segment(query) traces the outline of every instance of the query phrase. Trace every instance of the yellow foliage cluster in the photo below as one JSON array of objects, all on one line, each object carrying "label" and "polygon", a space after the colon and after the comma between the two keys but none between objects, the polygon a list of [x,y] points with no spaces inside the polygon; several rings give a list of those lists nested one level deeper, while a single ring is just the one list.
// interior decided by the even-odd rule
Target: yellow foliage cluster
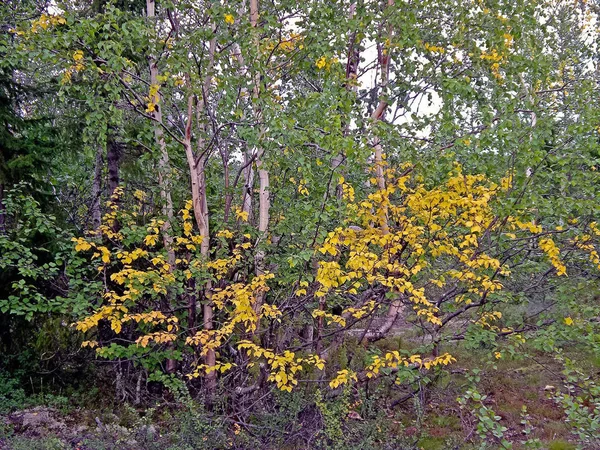
[{"label": "yellow foliage cluster", "polygon": [[[259,322],[262,317],[274,319],[279,318],[283,313],[274,305],[264,304],[257,312],[256,303],[256,297],[259,293],[268,291],[267,281],[273,278],[273,274],[267,273],[255,277],[248,283],[235,283],[224,288],[217,288],[213,290],[211,300],[216,310],[221,311],[226,319],[218,329],[201,330],[186,339],[186,344],[199,347],[200,356],[204,356],[211,350],[216,350],[235,333],[237,327],[241,326],[241,331],[248,333],[255,331]],[[238,349],[248,349],[249,356],[265,357],[271,366],[279,372],[285,371],[286,367],[294,373],[295,369],[291,359],[284,365],[279,365],[279,358],[272,352],[248,341],[241,341],[238,345]],[[205,365],[198,365],[190,377],[200,376],[202,372],[207,372],[213,369]],[[277,382],[287,386],[292,379],[288,373],[282,382],[280,376]],[[290,358],[290,354],[285,354],[286,361]],[[228,370],[222,366],[222,371]]]},{"label": "yellow foliage cluster", "polygon": [[[150,333],[140,337],[136,340],[136,344],[144,348],[148,346],[152,340],[158,344],[165,343],[169,343],[174,341],[177,339],[177,335],[173,333],[169,332],[153,332],[155,333]],[[173,327],[172,325],[168,326],[172,329]]]},{"label": "yellow foliage cluster", "polygon": [[161,85],[155,84],[151,84],[149,91],[147,99],[146,97],[147,103],[146,113],[151,113],[156,110],[156,106],[159,102],[160,98],[159,90]]},{"label": "yellow foliage cluster", "polygon": [[294,352],[287,350],[280,354],[276,353],[270,349],[266,349],[248,340],[243,340],[238,343],[238,348],[245,351],[249,357],[257,359],[264,359],[267,363],[270,369],[269,381],[275,382],[279,389],[290,392],[294,386],[298,384],[296,374],[307,367],[314,367],[322,371],[325,366],[325,361],[317,355],[309,355],[305,357],[298,357]]},{"label": "yellow foliage cluster", "polygon": [[492,322],[502,319],[502,313],[498,311],[494,311],[492,312],[487,312],[482,314],[476,322],[479,325],[483,327],[495,330],[499,329],[494,325],[492,325]]},{"label": "yellow foliage cluster", "polygon": [[361,308],[350,307],[343,310],[342,316],[347,316],[345,315],[351,316],[356,319],[360,319],[370,314],[375,311],[376,307],[376,302],[373,300],[366,302]]},{"label": "yellow foliage cluster", "polygon": [[[354,293],[367,286],[382,285],[410,300],[418,316],[435,325],[441,325],[438,307],[427,298],[426,289],[429,285],[441,288],[453,280],[463,283],[469,293],[480,296],[499,290],[502,286],[495,276],[508,274],[509,270],[497,259],[485,253],[479,246],[480,237],[499,228],[490,202],[503,190],[501,186],[487,181],[483,175],[466,175],[458,165],[446,183],[438,188],[429,189],[419,183],[409,188],[410,175],[396,176],[393,170],[386,170],[387,187],[370,194],[365,200],[355,202],[348,198],[348,227],[339,227],[330,232],[318,251],[329,259],[319,262],[316,297],[324,297],[330,293]],[[430,267],[431,262],[441,258],[454,260],[455,264],[444,270]],[[330,317],[322,311],[315,313],[343,326],[341,320]],[[427,282],[423,282],[427,273]]]},{"label": "yellow foliage cluster", "polygon": [[301,179],[298,185],[298,191],[301,195],[308,196],[309,194],[309,192],[307,188],[307,183],[305,179]]},{"label": "yellow foliage cluster", "polygon": [[[502,75],[500,72],[500,65],[508,61],[507,53],[509,52],[513,45],[514,41],[514,36],[509,32],[505,32],[502,36],[504,39],[504,49],[500,51],[494,48],[490,50],[483,50],[479,57],[483,60],[489,62],[492,73],[497,80],[502,80]],[[508,31],[510,31],[510,26],[508,26]]]},{"label": "yellow foliage cluster", "polygon": [[379,374],[381,369],[391,369],[396,370],[402,366],[407,367],[416,367],[421,368],[423,367],[428,370],[433,367],[441,365],[445,366],[457,360],[448,353],[432,358],[422,358],[421,355],[417,354],[406,357],[401,356],[398,351],[391,351],[382,356],[376,355],[372,358],[372,362],[367,367],[366,377],[372,378]]},{"label": "yellow foliage cluster", "polygon": [[344,177],[340,177],[338,181],[338,183],[342,188],[342,193],[343,199],[350,202],[354,202],[355,200],[355,193],[354,189],[351,184],[345,182],[345,178]]},{"label": "yellow foliage cluster", "polygon": [[83,62],[84,55],[82,50],[78,50],[73,53],[72,58],[74,63],[69,66],[63,73],[61,80],[61,84],[66,84],[70,82],[74,73],[80,72],[85,69],[85,65]]},{"label": "yellow foliage cluster", "polygon": [[316,67],[321,70],[325,69],[323,70],[329,71],[331,68],[331,66],[339,62],[339,59],[336,57],[328,58],[325,56],[321,56],[315,63]]},{"label": "yellow foliage cluster", "polygon": [[[112,282],[114,287],[106,284],[103,296],[104,302],[89,316],[84,318],[75,324],[76,329],[85,332],[97,327],[101,320],[109,321],[112,330],[117,334],[121,333],[123,326],[130,322],[141,323],[163,329],[143,334],[136,339],[136,344],[144,348],[151,343],[164,344],[176,341],[179,328],[178,318],[171,313],[150,309],[139,312],[139,308],[146,308],[155,303],[147,301],[153,298],[160,301],[178,281],[178,275],[174,272],[175,268],[188,279],[192,276],[192,271],[199,272],[205,269],[200,260],[189,258],[176,258],[174,268],[167,262],[164,250],[153,249],[159,240],[164,221],[153,219],[144,228],[147,233],[140,244],[129,249],[122,232],[113,230],[117,221],[130,226],[135,223],[135,212],[127,213],[120,211],[117,201],[123,194],[123,188],[119,186],[107,204],[108,211],[103,217],[102,224],[97,231],[89,233],[90,237],[73,238],[75,252],[92,252],[91,260],[100,259],[102,263],[97,270],[106,272],[106,278]],[[202,236],[196,235],[190,232],[184,237],[178,237],[171,247],[176,251],[195,249],[194,245],[202,242]],[[183,223],[190,223],[189,209],[192,203],[188,203],[182,213]],[[97,348],[98,353],[103,355],[103,349]],[[102,246],[101,242],[111,243]],[[143,197],[138,193],[135,198]]]},{"label": "yellow foliage cluster", "polygon": [[[252,247],[251,242],[244,242],[240,243],[237,243],[230,257],[214,259],[214,260],[206,262],[206,267],[212,270],[216,279],[219,280],[223,279],[235,266],[243,260],[245,251]],[[223,232],[218,232],[217,236],[229,239],[233,238],[233,232],[226,230]],[[246,233],[243,237],[246,239],[250,239],[250,235]]]},{"label": "yellow foliage cluster", "polygon": [[34,20],[31,24],[31,32],[36,33],[42,30],[46,30],[53,26],[62,25],[66,24],[66,20],[62,16],[56,15],[42,14],[38,19]]},{"label": "yellow foliage cluster", "polygon": [[[158,303],[149,300],[155,297],[159,302],[180,282],[182,274],[186,280],[196,275],[200,282],[210,276],[217,281],[221,279],[242,260],[243,252],[252,245],[248,242],[242,242],[235,246],[230,256],[210,261],[184,252],[194,251],[205,237],[193,233],[192,214],[192,204],[189,200],[181,211],[182,236],[173,236],[172,249],[183,257],[176,257],[174,266],[167,261],[164,249],[157,248],[165,222],[154,218],[143,228],[147,233],[140,244],[131,248],[124,244],[124,235],[113,230],[116,221],[125,222],[131,218],[129,214],[119,211],[116,201],[123,192],[119,188],[108,205],[109,212],[103,217],[103,226],[88,238],[82,237],[72,239],[76,252],[93,252],[91,259],[101,258],[103,264],[99,270],[106,270],[108,278],[117,287],[107,289],[104,295],[104,303],[91,314],[74,325],[79,330],[85,332],[97,327],[102,320],[108,321],[113,331],[119,335],[126,323],[145,324],[143,333],[136,338],[135,343],[142,348],[152,345],[172,345],[178,340],[180,327],[176,316],[171,312],[147,308]],[[269,290],[267,283],[274,275],[265,273],[252,278],[248,283],[235,283],[211,290],[210,300],[215,309],[222,314],[223,322],[217,329],[203,330],[185,339],[186,345],[200,346],[199,356],[205,356],[209,350],[217,350],[240,326],[244,333],[255,331],[261,318],[278,319],[283,315],[276,305],[264,304],[256,311],[256,296]],[[300,360],[285,353],[280,357],[273,354],[269,360],[274,371],[271,377],[283,388],[292,384],[294,379],[290,374],[299,369],[299,364],[311,361],[321,366],[316,357]],[[213,366],[198,364],[192,376],[213,371],[225,372],[234,364],[220,361]],[[95,341],[85,341],[84,345],[96,349],[99,355],[108,355],[107,350]],[[233,239],[234,233],[223,228],[217,235],[227,239]],[[103,239],[112,243],[112,248],[99,244]],[[244,235],[243,239],[249,239],[251,235]]]},{"label": "yellow foliage cluster", "polygon": [[233,15],[231,14],[225,14],[224,19],[226,23],[231,25],[235,23],[235,19]]},{"label": "yellow foliage cluster", "polygon": [[287,38],[282,40],[279,44],[279,49],[287,53],[288,53],[296,49],[296,48],[301,49],[304,47],[302,43],[304,39],[303,35],[296,33],[291,33]]},{"label": "yellow foliage cluster", "polygon": [[235,211],[236,219],[237,219],[243,222],[247,222],[249,219],[249,212],[245,211],[243,211],[239,208],[236,208]]},{"label": "yellow foliage cluster", "polygon": [[433,53],[437,53],[444,54],[445,52],[445,48],[438,46],[432,45],[428,43],[425,43],[424,46],[426,50]]},{"label": "yellow foliage cluster", "polygon": [[319,310],[314,310],[311,315],[315,318],[323,317],[326,319],[327,323],[335,323],[341,326],[341,327],[345,327],[346,325],[346,320],[341,316],[336,315],[325,312],[327,311]]},{"label": "yellow foliage cluster", "polygon": [[302,34],[294,33],[293,32],[288,35],[278,40],[269,39],[264,41],[262,48],[264,54],[271,54],[278,51],[285,54],[290,53],[295,50],[300,50],[304,48],[304,37]]},{"label": "yellow foliage cluster", "polygon": [[344,369],[337,372],[336,377],[330,381],[329,386],[334,389],[341,385],[346,384],[352,380],[357,381],[357,377],[356,373],[351,371],[347,369]]},{"label": "yellow foliage cluster", "polygon": [[552,264],[556,270],[558,276],[566,275],[566,267],[563,263],[560,258],[560,251],[554,242],[551,238],[543,238],[539,240],[539,246],[549,258]]},{"label": "yellow foliage cluster", "polygon": [[595,222],[591,222],[588,226],[591,233],[580,235],[582,236],[576,236],[572,239],[572,243],[578,248],[588,253],[589,255],[589,259],[600,271],[600,255],[593,242],[592,235],[600,236],[600,230]]}]

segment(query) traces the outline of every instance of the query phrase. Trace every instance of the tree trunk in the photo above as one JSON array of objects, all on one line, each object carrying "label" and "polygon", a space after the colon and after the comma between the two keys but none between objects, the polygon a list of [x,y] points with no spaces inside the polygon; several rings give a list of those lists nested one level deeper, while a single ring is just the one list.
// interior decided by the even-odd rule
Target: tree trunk
[{"label": "tree trunk", "polygon": [[[389,81],[389,76],[391,57],[391,45],[378,44],[378,53],[381,69],[381,89],[379,102],[371,117],[374,124],[379,121],[384,120],[388,104],[383,92],[386,88]],[[378,189],[384,191],[386,187],[384,168],[383,150],[380,138],[377,135],[372,141],[372,145],[374,149],[374,162]],[[394,300],[390,306],[386,317],[386,321],[383,328],[374,333],[378,336],[387,333],[396,320],[401,310],[401,304],[400,300]],[[382,232],[389,233],[387,213],[387,208],[383,208],[381,212],[381,220]],[[388,26],[388,37],[387,41],[391,44],[392,36],[392,31],[391,26]],[[387,0],[388,7],[394,6],[394,0]]]},{"label": "tree trunk", "polygon": [[[360,47],[359,42],[356,42],[357,34],[358,33],[354,32],[350,34],[348,41],[347,59],[346,66],[346,78],[345,89],[356,94],[357,88],[357,79],[360,60]],[[343,170],[342,165],[344,164],[346,157],[343,151],[341,151],[333,157],[331,161],[331,167],[333,171],[337,171],[342,168],[341,173],[345,176],[345,170]],[[349,8],[348,16],[350,20],[354,17],[356,10],[356,3],[352,3]],[[340,200],[343,196],[343,190],[342,186],[338,184],[335,188],[336,197]],[[345,137],[350,133],[350,121],[349,121],[343,125],[343,133]]]},{"label": "tree trunk", "polygon": [[5,234],[6,232],[6,208],[4,202],[4,195],[5,187],[4,183],[0,183],[0,234]]},{"label": "tree trunk", "polygon": [[[250,149],[246,146],[244,153],[243,170],[243,179],[244,181],[242,194],[241,211],[247,213],[248,220],[249,224],[253,222],[253,213],[252,209],[254,177],[255,177],[253,162],[255,155],[251,154],[254,149]],[[242,55],[240,47],[238,43],[233,43],[231,53],[234,58],[236,58],[239,64],[239,70],[238,70],[240,77],[244,77],[248,70],[245,64],[243,55]],[[244,87],[242,89],[243,96],[241,97],[245,98],[248,90]]]},{"label": "tree trunk", "polygon": [[[188,96],[187,117],[184,140],[184,146],[190,174],[193,212],[202,240],[200,245],[203,258],[208,261],[210,254],[210,233],[205,170],[208,155],[204,150],[205,139],[201,135],[206,132],[202,124],[202,110],[208,109],[208,93],[210,88],[211,74],[216,46],[216,39],[212,38],[209,44],[209,64],[203,86],[203,98],[196,103],[196,121],[199,134],[197,141],[197,154],[194,154],[192,146],[192,127],[194,115],[194,97],[188,76],[188,88],[190,92]],[[206,402],[210,408],[216,389],[216,378],[217,374],[214,368],[216,361],[215,351],[211,349],[206,352],[205,363],[209,369],[206,378]],[[209,279],[204,287],[203,326],[204,330],[212,330],[214,317],[213,307],[211,302],[212,290],[212,284]]]},{"label": "tree trunk", "polygon": [[231,191],[230,183],[229,162],[229,153],[228,149],[222,149],[221,153],[224,175],[224,188],[225,194],[224,217],[224,223],[228,222],[231,210],[233,199],[233,194]]},{"label": "tree trunk", "polygon": [[[265,169],[263,160],[264,154],[264,149],[258,149],[256,163],[259,179],[259,219],[258,228],[259,234],[258,243],[266,241],[267,236],[270,207],[269,178],[269,172]],[[255,272],[258,277],[265,273],[265,251],[259,248],[255,255]],[[258,0],[250,0],[250,22],[252,27],[256,28],[258,25],[258,17],[259,13]],[[265,293],[261,291],[256,297],[254,308],[258,316],[264,301]],[[254,92],[254,98],[258,98],[260,93],[260,74],[256,73],[255,77]],[[262,116],[261,110],[257,107],[255,110],[255,117],[258,123]],[[260,138],[262,138],[263,132],[263,128],[261,125]],[[256,44],[258,48],[258,41],[255,34]],[[260,323],[256,329],[258,331]]]},{"label": "tree trunk", "polygon": [[[173,217],[173,207],[171,195],[171,185],[170,181],[171,175],[170,161],[162,127],[163,122],[162,115],[161,94],[157,92],[154,99],[152,99],[155,103],[155,109],[151,113],[155,123],[154,128],[155,139],[159,147],[160,151],[158,178],[162,202],[162,206],[163,214],[166,219],[162,229],[163,240],[164,246],[167,251],[167,260],[170,265],[174,265],[175,259],[174,253],[172,249],[172,238],[170,234],[170,228]],[[158,85],[158,68],[154,57],[150,57],[149,67],[150,73],[150,83],[153,87]],[[147,15],[148,19],[154,19],[155,15],[155,0],[147,0]]]},{"label": "tree trunk", "polygon": [[94,167],[94,175],[92,187],[91,212],[91,227],[94,231],[98,230],[101,224],[101,208],[102,186],[102,179],[104,160],[103,156],[104,150],[102,145],[98,144],[96,148],[96,151]]},{"label": "tree trunk", "polygon": [[[108,181],[107,182],[108,194],[112,201],[118,204],[120,203],[120,199],[113,196],[119,185],[119,166],[121,154],[121,149],[120,144],[116,141],[114,136],[108,136],[107,152]],[[117,233],[120,229],[120,225],[118,220],[114,219],[112,225],[113,232]]]},{"label": "tree trunk", "polygon": [[[173,241],[170,231],[173,218],[173,207],[171,195],[171,171],[169,155],[167,149],[162,126],[163,122],[162,115],[161,95],[158,91],[152,100],[155,104],[155,109],[151,113],[154,120],[154,129],[155,139],[159,147],[161,156],[159,160],[158,181],[160,189],[162,204],[162,210],[165,217],[165,221],[162,227],[163,245],[167,252],[167,261],[172,271],[175,265],[175,254],[173,250]],[[158,69],[155,58],[152,55],[149,59],[150,81],[151,86],[158,86]],[[147,18],[152,21],[155,17],[155,0],[146,0]],[[177,369],[177,361],[173,359],[167,359],[166,368],[167,373],[174,373]],[[168,292],[163,301],[163,308],[165,311],[170,309],[171,305],[172,292]]]},{"label": "tree trunk", "polygon": [[253,220],[252,207],[253,194],[254,176],[254,171],[252,159],[252,156],[249,150],[247,150],[244,155],[244,163],[245,167],[243,171],[244,179],[243,193],[242,200],[242,211],[248,213],[248,220],[251,224]]},{"label": "tree trunk", "polygon": [[108,180],[107,186],[108,188],[108,195],[111,196],[113,195],[115,190],[119,185],[119,167],[121,155],[122,150],[120,144],[116,140],[114,136],[108,137],[107,154]]}]

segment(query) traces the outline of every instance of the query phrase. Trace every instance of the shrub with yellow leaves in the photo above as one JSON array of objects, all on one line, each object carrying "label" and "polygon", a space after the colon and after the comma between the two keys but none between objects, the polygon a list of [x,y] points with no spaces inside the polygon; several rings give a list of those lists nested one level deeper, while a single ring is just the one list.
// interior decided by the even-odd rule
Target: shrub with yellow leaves
[{"label": "shrub with yellow leaves", "polygon": [[[510,177],[495,183],[480,175],[465,174],[457,164],[443,184],[429,188],[413,176],[409,165],[395,169],[385,166],[386,185],[359,199],[350,183],[340,177],[346,216],[314,249],[315,278],[301,279],[291,286],[279,282],[277,272],[267,270],[257,275],[244,268],[256,249],[245,227],[247,218],[238,207],[232,221],[213,230],[214,249],[208,258],[202,255],[198,245],[211,237],[198,235],[194,230],[191,201],[186,202],[179,220],[171,223],[170,230],[175,261],[169,264],[163,240],[164,222],[156,217],[139,224],[140,217],[121,210],[116,202],[111,202],[98,233],[73,239],[75,249],[97,264],[98,276],[105,280],[100,304],[75,326],[88,334],[107,322],[115,336],[107,340],[94,336],[84,344],[109,358],[121,355],[114,348],[125,347],[144,355],[152,352],[180,359],[181,369],[191,380],[213,372],[247,372],[258,363],[268,371],[263,379],[274,383],[280,390],[291,391],[299,382],[299,373],[328,381],[331,388],[406,371],[438,370],[456,361],[452,354],[439,352],[445,341],[474,327],[501,336],[515,333],[503,325],[503,292],[511,277],[513,258],[537,243],[559,275],[566,274],[566,264],[550,234],[523,212],[517,216],[501,215],[494,206],[510,187]],[[375,342],[388,336],[399,316],[428,335],[430,344],[413,354],[398,350],[380,354]],[[330,357],[350,335],[358,336],[370,357],[361,367],[339,368]],[[200,329],[201,319],[196,304],[210,304],[215,315],[215,327]],[[311,342],[291,344],[289,336],[299,335],[302,322],[316,328]],[[587,235],[572,239],[573,247],[587,251],[595,264],[597,254]],[[207,364],[202,360],[212,351],[219,355],[215,364]],[[255,336],[263,323],[269,334]],[[598,231],[594,224],[590,224],[590,235]],[[114,342],[120,339],[130,342],[127,346]],[[125,225],[116,232],[115,222]],[[259,305],[256,300],[259,296],[265,300]]]}]

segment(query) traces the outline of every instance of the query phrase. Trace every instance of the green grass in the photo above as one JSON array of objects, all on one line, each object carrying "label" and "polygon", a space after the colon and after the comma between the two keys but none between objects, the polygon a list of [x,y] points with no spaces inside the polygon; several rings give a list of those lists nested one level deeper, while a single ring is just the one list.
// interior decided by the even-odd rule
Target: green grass
[{"label": "green grass", "polygon": [[549,442],[548,445],[548,450],[575,450],[577,449],[576,445],[573,444],[569,442],[562,440],[554,440],[556,441]]}]

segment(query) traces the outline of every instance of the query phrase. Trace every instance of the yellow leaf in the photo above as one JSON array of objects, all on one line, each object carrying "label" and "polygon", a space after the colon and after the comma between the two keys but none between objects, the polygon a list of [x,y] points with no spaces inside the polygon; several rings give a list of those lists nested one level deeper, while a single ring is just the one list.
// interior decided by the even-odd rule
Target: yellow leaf
[{"label": "yellow leaf", "polygon": [[236,217],[240,220],[245,222],[248,221],[249,215],[250,214],[246,211],[239,211],[237,212],[236,213]]},{"label": "yellow leaf", "polygon": [[121,322],[116,319],[115,319],[111,321],[111,329],[116,332],[115,333],[119,334],[122,328]]},{"label": "yellow leaf", "polygon": [[148,246],[154,246],[156,243],[158,239],[158,236],[156,235],[147,235],[144,240],[144,243]]},{"label": "yellow leaf", "polygon": [[109,263],[110,261],[110,251],[105,247],[101,247],[97,248],[102,252],[102,262],[105,263]]}]

